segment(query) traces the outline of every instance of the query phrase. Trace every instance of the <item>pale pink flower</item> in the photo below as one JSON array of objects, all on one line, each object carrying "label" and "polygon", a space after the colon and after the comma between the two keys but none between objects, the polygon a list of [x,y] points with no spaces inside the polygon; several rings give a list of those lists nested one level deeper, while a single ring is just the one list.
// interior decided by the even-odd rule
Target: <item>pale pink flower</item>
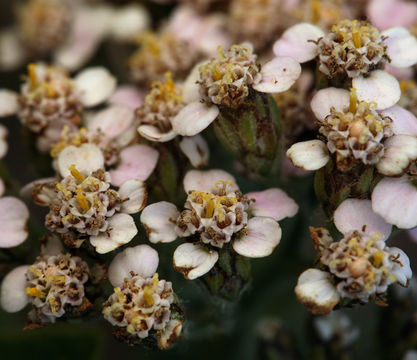
[{"label": "pale pink flower", "polygon": [[385,29],[396,26],[402,26],[406,28],[409,28],[417,22],[417,5],[414,1],[400,0],[369,0],[367,7],[366,12],[370,22],[380,29]]},{"label": "pale pink flower", "polygon": [[281,239],[281,229],[277,221],[293,216],[298,212],[298,205],[280,189],[273,189],[242,195],[239,190],[232,175],[220,170],[199,171],[193,170],[187,173],[184,179],[184,188],[188,195],[184,211],[180,213],[175,205],[167,202],[161,202],[147,206],[141,214],[141,221],[147,231],[151,243],[165,243],[174,241],[178,237],[187,238],[193,234],[199,235],[200,240],[193,242],[185,242],[174,251],[174,265],[177,270],[183,273],[187,279],[194,279],[205,274],[214,266],[218,259],[218,249],[222,248],[224,244],[231,242],[234,251],[243,256],[256,258],[270,255]]}]

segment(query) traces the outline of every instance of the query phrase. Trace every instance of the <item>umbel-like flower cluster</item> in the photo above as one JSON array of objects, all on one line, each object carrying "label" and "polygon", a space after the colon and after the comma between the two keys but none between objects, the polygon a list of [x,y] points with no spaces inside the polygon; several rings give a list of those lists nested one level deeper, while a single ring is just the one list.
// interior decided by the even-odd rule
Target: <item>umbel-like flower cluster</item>
[{"label": "umbel-like flower cluster", "polygon": [[[25,329],[36,329],[52,323],[91,321],[113,332],[114,338],[128,345],[164,350],[178,345],[180,356],[204,339],[211,346],[212,334],[223,337],[229,354],[241,354],[273,358],[295,358],[308,354],[313,357],[351,359],[354,342],[362,339],[348,318],[357,306],[390,305],[389,311],[365,313],[373,321],[390,320],[397,330],[381,325],[370,343],[386,339],[375,354],[410,360],[415,337],[410,307],[415,305],[410,259],[396,242],[407,230],[414,240],[417,226],[417,104],[416,77],[417,54],[417,4],[409,0],[177,0],[154,0],[130,3],[112,0],[21,0],[10,27],[0,31],[0,81],[11,83],[6,70],[27,68],[18,91],[0,89],[0,118],[15,117],[19,120],[15,126],[0,125],[0,305],[6,312],[19,312],[29,305]],[[297,319],[297,335],[279,319],[257,319],[258,314],[283,314],[285,319]],[[45,207],[45,215],[31,217],[23,197]],[[243,332],[246,345],[235,351],[231,338]],[[19,184],[32,174],[47,174],[48,178],[33,179],[19,190]],[[312,264],[294,281],[294,272],[302,262]],[[302,243],[309,228],[314,248]],[[246,326],[258,325],[259,331],[247,331]],[[79,70],[89,60],[96,66]],[[244,297],[241,307],[231,306]],[[177,247],[160,245],[177,241]],[[16,168],[25,175],[15,177]],[[6,1],[0,9],[10,10]],[[171,277],[173,270],[183,275]]]}]

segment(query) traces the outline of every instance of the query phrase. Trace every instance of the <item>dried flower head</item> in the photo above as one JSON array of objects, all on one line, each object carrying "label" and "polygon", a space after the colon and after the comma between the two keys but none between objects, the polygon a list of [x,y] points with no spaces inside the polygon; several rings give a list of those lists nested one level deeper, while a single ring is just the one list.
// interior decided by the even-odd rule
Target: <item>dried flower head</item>
[{"label": "dried flower head", "polygon": [[26,292],[33,307],[37,318],[42,322],[53,322],[67,312],[69,308],[74,308],[82,305],[85,300],[85,294],[84,285],[88,279],[89,271],[87,264],[78,257],[74,257],[69,254],[64,254],[37,258],[37,262],[28,268],[26,275],[27,284],[26,288]]},{"label": "dried flower head", "polygon": [[252,51],[251,46],[239,45],[233,45],[230,49],[225,51],[220,46],[218,49],[218,57],[199,67],[200,77],[199,84],[201,85],[200,92],[204,100],[217,105],[224,105],[229,107],[236,108],[243,103],[244,99],[249,95],[250,87],[257,84],[261,81],[260,66],[256,63],[257,57]]},{"label": "dried flower head", "polygon": [[72,16],[72,9],[69,1],[53,0],[30,0],[25,5],[21,5],[18,9],[18,23],[20,39],[27,50],[34,55],[44,55],[62,44],[66,39],[70,31]]},{"label": "dried flower head", "polygon": [[42,64],[28,64],[28,75],[25,82],[22,87],[21,94],[19,97],[19,106],[18,115],[24,125],[28,127],[31,132],[39,133],[53,123],[64,120],[76,124],[81,123],[81,118],[82,106],[79,100],[79,92],[67,73],[63,69]]},{"label": "dried flower head", "polygon": [[177,38],[173,35],[168,33],[156,33],[148,32],[137,38],[140,48],[129,58],[129,66],[133,80],[139,83],[150,83],[154,81],[163,80],[165,74],[169,71],[173,73],[175,78],[184,76],[190,69],[193,65],[196,59],[195,55],[189,48],[188,43]]},{"label": "dried flower head", "polygon": [[[131,276],[124,279],[123,285],[114,288],[114,292],[103,305],[103,314],[105,319],[109,321],[112,325],[123,329],[124,334],[119,334],[117,330],[115,332],[116,336],[134,338],[144,339],[153,334],[156,336],[160,348],[166,348],[181,334],[182,324],[181,320],[172,319],[171,307],[174,301],[174,295],[171,282],[160,280],[156,272],[152,277],[145,278],[131,271]],[[169,339],[168,344],[166,339]]]}]

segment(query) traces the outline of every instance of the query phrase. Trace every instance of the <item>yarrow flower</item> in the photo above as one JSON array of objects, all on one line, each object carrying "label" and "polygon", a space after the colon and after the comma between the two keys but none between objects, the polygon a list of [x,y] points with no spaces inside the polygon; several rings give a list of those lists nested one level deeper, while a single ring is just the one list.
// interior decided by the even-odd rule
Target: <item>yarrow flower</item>
[{"label": "yarrow flower", "polygon": [[0,92],[0,115],[6,116],[16,113],[24,126],[38,135],[37,145],[40,150],[45,152],[49,150],[51,143],[58,141],[62,129],[67,125],[73,132],[82,119],[83,108],[93,107],[107,100],[114,91],[116,86],[116,79],[105,69],[101,67],[89,68],[81,72],[74,78],[70,78],[67,72],[58,67],[38,63],[28,65],[28,73],[22,86],[20,94],[16,94],[17,98],[13,103],[15,107],[11,110],[10,101],[13,95],[7,91]]},{"label": "yarrow flower", "polygon": [[281,239],[281,230],[277,221],[289,216],[294,216],[298,210],[297,204],[280,189],[271,189],[260,192],[243,195],[235,184],[235,179],[229,174],[221,170],[200,171],[192,170],[187,173],[184,179],[184,188],[188,196],[182,212],[178,211],[175,205],[167,202],[161,202],[150,205],[144,209],[141,215],[141,221],[145,228],[152,243],[161,242],[165,243],[174,241],[177,237],[185,238],[189,241],[179,246],[174,253],[174,267],[188,279],[194,279],[207,273],[217,263],[219,250],[230,243],[236,253],[248,257],[264,257],[270,255]]},{"label": "yarrow flower", "polygon": [[398,283],[403,286],[407,286],[412,274],[408,257],[402,250],[394,247],[389,247],[384,243],[391,231],[391,226],[380,217],[372,211],[372,206],[370,200],[347,199],[335,210],[334,221],[336,228],[345,236],[339,241],[334,242],[328,231],[323,228],[310,228],[315,247],[320,252],[320,269],[309,269],[300,275],[295,291],[298,300],[314,314],[327,314],[343,299],[365,303],[371,300],[381,304],[385,304],[385,297],[388,286],[394,283]]},{"label": "yarrow flower", "polygon": [[54,255],[45,255],[38,257],[35,263],[30,266],[26,265],[20,266],[11,271],[4,279],[1,288],[1,307],[8,312],[16,312],[22,310],[27,304],[31,304],[32,309],[28,316],[28,327],[32,324],[38,324],[53,323],[65,314],[70,314],[73,312],[85,312],[91,305],[85,295],[85,285],[89,276],[89,269],[86,263],[78,257],[67,254],[58,254]]},{"label": "yarrow flower", "polygon": [[157,252],[147,245],[140,245],[132,248],[128,248],[116,256],[109,267],[109,278],[114,288],[114,292],[103,305],[103,317],[114,326],[114,335],[119,339],[131,344],[149,338],[155,338],[159,348],[166,349],[180,336],[183,322],[181,310],[177,304],[178,300],[173,291],[171,282],[159,280],[159,276],[156,272],[159,260]]},{"label": "yarrow flower", "polygon": [[296,61],[288,57],[276,58],[265,64],[262,68],[257,62],[257,56],[253,53],[251,45],[235,45],[225,51],[219,46],[217,57],[197,66],[190,74],[183,90],[187,97],[189,104],[181,110],[172,123],[174,131],[179,134],[186,136],[196,135],[212,123],[217,117],[221,106],[235,109],[242,105],[253,91],[268,93],[277,93],[285,91],[291,87],[301,73],[301,68]]},{"label": "yarrow flower", "polygon": [[145,205],[147,196],[143,182],[139,180],[129,180],[123,183],[117,191],[110,188],[110,174],[101,169],[89,172],[77,170],[74,164],[68,167],[68,172],[61,181],[55,181],[35,184],[33,191],[33,198],[37,204],[49,206],[50,210],[46,217],[45,224],[50,231],[58,233],[67,245],[71,247],[79,247],[87,238],[99,253],[107,253],[132,240],[137,233],[137,229],[133,219],[130,215],[139,212]]},{"label": "yarrow flower", "polygon": [[319,131],[324,141],[314,140],[297,143],[291,146],[286,153],[295,166],[308,170],[316,170],[326,165],[330,158],[329,153],[334,156],[339,171],[348,171],[358,164],[375,165],[379,173],[388,176],[396,176],[404,174],[409,166],[417,159],[417,137],[416,126],[417,120],[414,115],[397,105],[386,109],[380,107],[376,104],[358,101],[355,88],[350,91],[334,88],[319,90],[312,100],[311,107],[318,121]]},{"label": "yarrow flower", "polygon": [[326,34],[319,28],[308,23],[298,24],[288,29],[274,45],[274,53],[278,56],[289,56],[302,63],[318,58],[319,70],[329,78],[338,77],[350,79],[353,86],[357,91],[359,101],[374,102],[381,108],[387,108],[393,105],[399,100],[401,93],[398,81],[383,68],[389,63],[391,67],[406,68],[417,64],[417,39],[410,34],[408,30],[402,27],[396,27],[388,29],[380,33],[378,29],[368,22],[353,20],[343,20],[332,27],[332,31]]}]

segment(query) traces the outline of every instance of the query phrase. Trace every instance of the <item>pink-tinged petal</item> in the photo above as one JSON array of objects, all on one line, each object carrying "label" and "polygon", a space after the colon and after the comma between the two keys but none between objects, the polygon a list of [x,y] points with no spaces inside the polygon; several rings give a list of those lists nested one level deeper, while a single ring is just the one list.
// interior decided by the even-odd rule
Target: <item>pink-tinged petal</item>
[{"label": "pink-tinged petal", "polygon": [[132,214],[136,213],[140,211],[145,207],[147,199],[147,193],[145,185],[143,181],[135,179],[126,181],[122,184],[118,190],[118,192],[123,202],[121,205],[121,211],[128,214]]},{"label": "pink-tinged petal", "polygon": [[255,258],[265,257],[271,254],[275,248],[279,243],[281,239],[282,233],[280,226],[273,218],[260,216],[258,217],[254,217],[249,220],[244,234],[234,240],[232,245],[234,250],[239,254],[246,257]]},{"label": "pink-tinged petal", "polygon": [[124,182],[131,179],[136,179],[144,181],[149,177],[155,168],[160,154],[154,149],[148,146],[140,144],[136,144],[123,149],[120,153],[120,162],[117,168],[111,171],[110,172],[112,185],[119,186]]},{"label": "pink-tinged petal", "polygon": [[16,28],[12,28],[1,32],[0,35],[0,70],[7,71],[19,68],[23,64],[26,59],[26,53],[20,42],[18,30]]},{"label": "pink-tinged petal", "polygon": [[0,124],[0,159],[4,157],[6,154],[8,150],[8,146],[7,139],[8,132],[7,128]]},{"label": "pink-tinged petal", "polygon": [[27,285],[26,274],[30,265],[24,265],[17,267],[7,274],[3,280],[1,287],[0,298],[1,307],[7,312],[12,313],[17,312],[21,310],[29,303],[29,299],[26,293],[26,287]]},{"label": "pink-tinged petal", "polygon": [[315,58],[318,52],[317,45],[313,42],[324,36],[324,32],[317,27],[308,23],[301,23],[291,27],[285,31],[279,40],[274,43],[273,50],[276,56],[286,56],[291,57],[301,63],[309,61]]},{"label": "pink-tinged petal", "polygon": [[155,126],[149,125],[140,125],[137,130],[140,135],[144,138],[150,141],[162,142],[166,142],[170,141],[176,137],[178,135],[172,130],[171,130],[167,132],[161,132],[161,130]]},{"label": "pink-tinged petal", "polygon": [[411,182],[408,176],[404,176],[400,178],[384,178],[379,182],[373,191],[372,196],[372,207],[374,211],[382,217],[389,223],[395,225],[400,228],[406,229],[410,229],[417,226],[417,189]]},{"label": "pink-tinged petal", "polygon": [[394,67],[402,68],[406,68],[415,65],[417,62],[417,40],[415,36],[411,35],[407,29],[403,27],[395,27],[384,31],[380,34],[388,38],[384,41],[387,46],[387,53],[391,60],[390,65]]},{"label": "pink-tinged petal", "polygon": [[113,105],[118,105],[131,108],[131,109],[135,109],[141,106],[143,102],[145,96],[145,92],[140,90],[134,86],[128,85],[123,85],[116,88],[115,92],[112,94],[108,100],[109,103]]},{"label": "pink-tinged petal", "polygon": [[297,213],[299,208],[295,201],[286,194],[283,190],[277,188],[273,188],[258,192],[254,192],[246,194],[249,199],[253,199],[256,201],[250,204],[250,209],[251,213],[255,216],[259,216],[270,217],[277,221],[281,220],[287,217],[293,217]]},{"label": "pink-tinged petal", "polygon": [[102,233],[96,236],[90,236],[90,241],[91,245],[95,247],[96,251],[100,254],[104,254],[114,250],[123,245],[128,243],[134,238],[138,231],[135,224],[134,220],[131,216],[127,214],[120,213],[115,215],[108,219],[109,227],[110,230],[108,232]]},{"label": "pink-tinged petal", "polygon": [[2,179],[0,177],[0,197],[4,194],[5,190],[5,185]]},{"label": "pink-tinged petal", "polygon": [[177,220],[180,214],[177,208],[174,204],[164,201],[152,204],[146,207],[143,211],[140,218],[142,224],[146,230],[150,243],[167,243],[176,240],[177,236],[175,230]]},{"label": "pink-tinged petal", "polygon": [[56,63],[71,71],[75,71],[84,65],[93,55],[97,49],[103,36],[103,32],[102,25],[96,26],[98,23],[99,17],[89,11],[84,11],[87,9],[83,8],[76,12],[71,28],[71,32],[68,37],[68,40],[54,52],[54,63]]},{"label": "pink-tinged petal", "polygon": [[287,150],[286,155],[291,161],[293,164],[295,166],[305,170],[317,170],[325,166],[329,160],[329,154],[326,145],[322,141],[318,140],[311,140],[297,143],[293,145]]},{"label": "pink-tinged petal", "polygon": [[145,278],[152,277],[158,268],[159,258],[157,251],[147,245],[141,245],[127,248],[121,252],[114,258],[109,267],[109,279],[113,287],[121,286],[125,278],[129,278],[131,271]]},{"label": "pink-tinged petal", "polygon": [[413,240],[416,241],[417,241],[417,228],[414,229],[409,231],[408,233]]},{"label": "pink-tinged petal", "polygon": [[84,70],[77,75],[74,79],[75,84],[80,94],[80,99],[84,106],[89,107],[95,106],[107,100],[112,95],[116,88],[116,79],[108,70],[103,67],[92,67]]},{"label": "pink-tinged petal", "polygon": [[288,90],[295,82],[299,77],[301,73],[301,66],[297,61],[289,57],[277,57],[265,64],[261,69],[262,81],[252,87],[259,92],[272,93],[279,93]]},{"label": "pink-tinged petal", "polygon": [[230,185],[232,185],[232,189],[237,190],[239,189],[237,185],[234,177],[230,174],[222,170],[216,169],[206,171],[192,170],[188,171],[183,180],[184,188],[185,192],[187,193],[192,190],[200,192],[209,192],[214,190],[217,183],[221,181],[225,181],[230,182]]},{"label": "pink-tinged petal", "polygon": [[150,26],[151,20],[149,15],[147,11],[144,7],[134,4],[119,8],[113,11],[113,15],[110,20],[110,33],[114,38],[118,40],[127,41],[131,40],[134,36],[139,34],[144,31]]},{"label": "pink-tinged petal", "polygon": [[392,75],[385,71],[381,70],[374,71],[366,78],[362,76],[352,79],[352,85],[356,90],[359,101],[374,102],[377,110],[381,110],[386,109],[396,104],[399,100],[401,96],[401,91],[399,83]]},{"label": "pink-tinged petal", "polygon": [[386,222],[383,218],[376,214],[372,209],[372,204],[370,200],[351,199],[347,199],[339,205],[334,214],[334,223],[336,227],[342,234],[346,234],[352,231],[363,231],[371,236],[377,233],[381,234],[383,239],[386,240],[389,236],[391,232],[392,226]]},{"label": "pink-tinged petal", "polygon": [[368,3],[367,10],[367,14],[371,23],[380,29],[386,29],[395,26],[411,27],[417,20],[417,4],[410,1],[396,0],[372,0]]},{"label": "pink-tinged petal", "polygon": [[17,112],[18,108],[18,102],[17,100],[18,94],[10,90],[4,89],[0,89],[0,117],[6,117],[12,115],[13,115]]},{"label": "pink-tinged petal", "polygon": [[100,169],[104,169],[104,157],[102,152],[95,144],[86,143],[78,147],[71,145],[64,148],[59,155],[57,159],[57,165],[59,174],[64,177],[71,175],[70,168],[73,164],[78,171],[87,176],[92,172]]},{"label": "pink-tinged petal", "polygon": [[383,157],[376,165],[379,173],[388,176],[393,176],[402,175],[404,171],[413,161],[417,159],[417,137],[408,135],[395,135],[387,139],[384,144],[385,150]]},{"label": "pink-tinged petal", "polygon": [[207,143],[204,138],[200,135],[196,135],[192,137],[184,137],[179,144],[180,148],[189,160],[192,165],[196,168],[207,166],[209,162],[210,151]]},{"label": "pink-tinged petal", "polygon": [[349,91],[344,89],[330,87],[332,88],[325,88],[327,89],[320,90],[316,93],[312,99],[311,104],[311,108],[313,112],[318,120],[322,121],[330,114],[330,110],[332,107],[336,110],[341,112],[349,106],[350,100],[350,95]]},{"label": "pink-tinged petal", "polygon": [[103,110],[98,112],[89,119],[87,127],[89,131],[100,131],[105,137],[110,139],[114,139],[121,135],[129,129],[132,125],[134,121],[135,117],[134,110],[128,107],[117,105],[113,105]]},{"label": "pink-tinged petal", "polygon": [[174,266],[175,269],[183,274],[186,279],[191,280],[195,279],[205,274],[210,271],[217,261],[219,257],[217,251],[210,250],[206,247],[202,245],[193,243],[185,243],[176,248],[173,256]]},{"label": "pink-tinged petal", "polygon": [[19,199],[12,197],[4,197],[0,199],[0,248],[8,248],[17,246],[24,242],[28,235],[27,226],[27,222],[29,218],[29,212],[26,205]]},{"label": "pink-tinged petal", "polygon": [[178,134],[185,136],[192,136],[196,135],[202,131],[210,125],[217,117],[219,113],[218,107],[214,105],[208,106],[207,104],[197,101],[189,104],[183,108],[179,112],[172,121],[172,126],[174,131]]},{"label": "pink-tinged petal", "polygon": [[404,80],[412,80],[414,75],[414,71],[413,67],[403,68],[401,68],[393,67],[389,65],[385,65],[385,70],[395,77],[397,79],[401,81]]},{"label": "pink-tinged petal", "polygon": [[409,111],[400,106],[396,105],[391,107],[380,112],[384,116],[390,117],[393,121],[391,124],[394,134],[399,135],[410,135],[417,136],[417,120],[416,116]]},{"label": "pink-tinged petal", "polygon": [[334,307],[340,302],[340,296],[332,281],[331,275],[327,272],[316,269],[308,269],[301,274],[298,279],[297,285],[295,288],[295,293],[298,301],[311,312],[316,315],[324,315],[330,313]]}]

